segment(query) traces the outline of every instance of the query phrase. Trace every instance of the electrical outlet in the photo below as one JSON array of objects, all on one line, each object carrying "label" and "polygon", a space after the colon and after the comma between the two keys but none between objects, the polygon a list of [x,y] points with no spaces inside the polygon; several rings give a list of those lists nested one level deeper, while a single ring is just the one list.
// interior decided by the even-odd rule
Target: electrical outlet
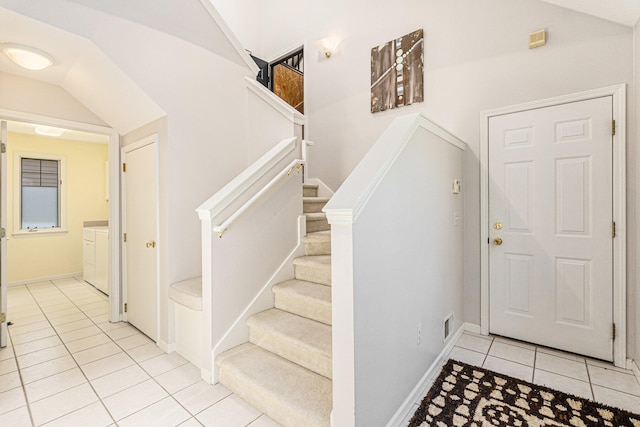
[{"label": "electrical outlet", "polygon": [[422,327],[422,323],[419,323],[417,326],[417,345],[418,347],[421,343]]}]

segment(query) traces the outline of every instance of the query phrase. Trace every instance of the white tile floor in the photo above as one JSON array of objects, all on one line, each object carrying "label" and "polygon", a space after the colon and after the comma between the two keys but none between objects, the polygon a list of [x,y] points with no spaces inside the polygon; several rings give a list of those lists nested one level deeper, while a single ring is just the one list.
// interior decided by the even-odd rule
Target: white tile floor
[{"label": "white tile floor", "polygon": [[[543,347],[507,339],[501,337],[483,336],[464,332],[448,356],[453,359],[476,366],[488,369],[568,393],[614,406],[636,413],[640,413],[640,384],[632,371],[615,367],[611,364]],[[419,405],[422,398],[414,404],[413,414]],[[410,420],[410,415],[405,424]]]},{"label": "white tile floor", "polygon": [[141,426],[154,425],[171,426],[278,427],[276,423],[220,385],[212,386],[201,380],[199,370],[177,354],[166,354],[136,329],[126,323],[111,323],[107,320],[108,304],[105,296],[80,280],[66,279],[8,288],[8,319],[14,323],[9,328],[10,346],[0,349],[0,426],[27,426]]},{"label": "white tile floor", "polygon": [[[211,386],[200,379],[199,370],[177,354],[166,354],[144,335],[126,323],[110,323],[107,319],[107,298],[80,280],[66,279],[9,288],[8,295],[11,346],[0,350],[0,425],[5,426],[139,426],[154,425],[171,426],[278,427],[276,423],[220,385]],[[633,373],[599,361],[506,339],[464,333],[448,357],[537,383],[640,413],[640,386]]]}]

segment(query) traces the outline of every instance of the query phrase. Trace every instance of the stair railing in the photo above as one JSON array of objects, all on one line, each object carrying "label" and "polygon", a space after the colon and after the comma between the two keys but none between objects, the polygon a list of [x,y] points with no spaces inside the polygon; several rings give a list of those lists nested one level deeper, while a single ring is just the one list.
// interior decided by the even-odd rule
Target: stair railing
[{"label": "stair railing", "polygon": [[[273,302],[262,295],[269,295],[270,284],[282,268],[283,263],[300,244],[300,220],[302,213],[302,170],[306,162],[302,155],[302,146],[299,137],[290,137],[278,143],[212,196],[196,210],[201,221],[202,269],[203,365],[201,374],[204,379],[213,383],[218,382],[217,371],[214,362],[217,355],[248,340],[248,330],[243,319],[263,309]],[[246,261],[251,259],[251,268],[247,268]]]},{"label": "stair railing", "polygon": [[213,226],[213,231],[217,233],[220,239],[227,230],[236,220],[239,217],[253,205],[276,184],[285,176],[290,176],[294,169],[299,173],[306,163],[303,159],[295,159],[280,172],[266,185],[232,214],[229,218],[219,225]]}]

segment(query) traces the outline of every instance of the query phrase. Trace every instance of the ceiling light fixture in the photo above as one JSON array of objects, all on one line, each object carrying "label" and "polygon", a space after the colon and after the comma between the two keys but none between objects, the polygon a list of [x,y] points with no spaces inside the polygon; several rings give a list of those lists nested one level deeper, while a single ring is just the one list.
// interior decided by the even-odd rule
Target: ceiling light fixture
[{"label": "ceiling light fixture", "polygon": [[49,126],[39,125],[35,127],[35,132],[40,135],[54,137],[59,137],[63,135],[66,131],[66,129],[53,127]]},{"label": "ceiling light fixture", "polygon": [[38,49],[28,46],[11,43],[3,43],[1,46],[4,54],[16,64],[26,69],[35,71],[47,68],[53,65],[54,61],[52,56]]}]

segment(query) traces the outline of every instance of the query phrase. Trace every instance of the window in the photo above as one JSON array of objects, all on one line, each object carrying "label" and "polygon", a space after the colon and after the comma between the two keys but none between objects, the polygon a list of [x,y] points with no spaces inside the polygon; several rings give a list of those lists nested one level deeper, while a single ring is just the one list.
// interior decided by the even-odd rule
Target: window
[{"label": "window", "polygon": [[16,155],[16,161],[14,165],[18,169],[15,175],[17,179],[16,200],[14,212],[15,217],[14,233],[55,232],[65,231],[65,227],[63,187],[64,158],[61,157],[22,153]]}]

